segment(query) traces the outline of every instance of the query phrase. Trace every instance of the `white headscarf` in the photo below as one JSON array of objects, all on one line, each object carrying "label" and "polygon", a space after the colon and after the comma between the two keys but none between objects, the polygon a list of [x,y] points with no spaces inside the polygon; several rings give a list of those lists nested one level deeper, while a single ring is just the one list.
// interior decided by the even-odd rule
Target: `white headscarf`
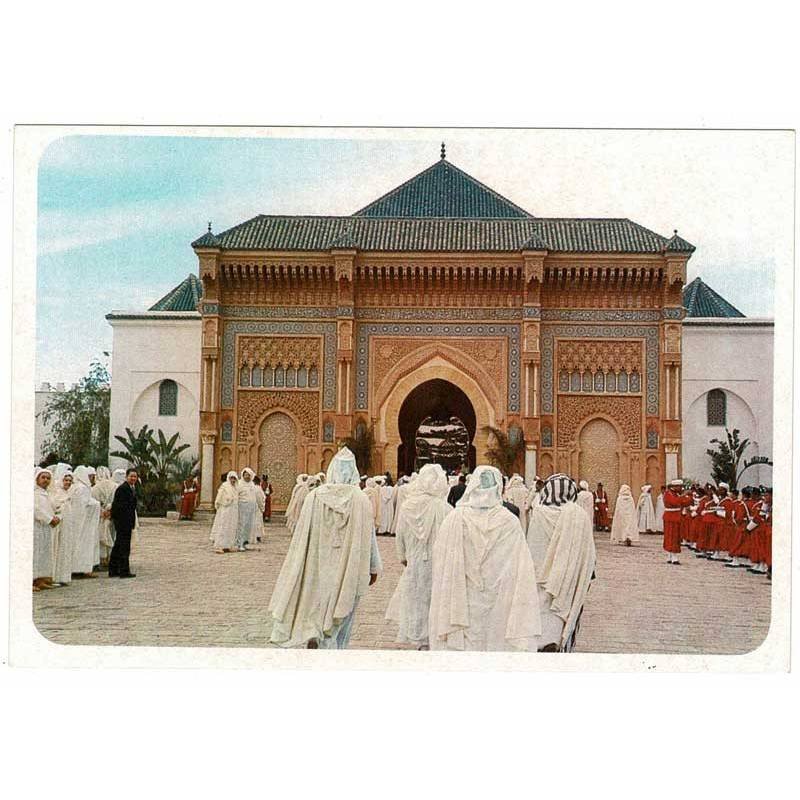
[{"label": "white headscarf", "polygon": [[[360,476],[357,466],[355,457],[351,450],[346,447],[342,447],[333,458],[328,468],[326,479],[327,484],[345,484],[358,486],[360,482]],[[324,473],[319,473],[320,477]]]},{"label": "white headscarf", "polygon": [[247,467],[245,467],[242,471],[242,477],[243,479],[245,474],[249,474],[251,479],[251,481],[254,476],[255,478],[255,473],[251,468]]},{"label": "white headscarf", "polygon": [[45,473],[51,476],[51,484],[52,480],[53,474],[49,468],[36,467],[34,471],[34,484],[36,485],[39,475]]},{"label": "white headscarf", "polygon": [[121,468],[116,468],[112,474],[112,478],[116,484],[121,485],[125,481],[126,475],[126,470]]},{"label": "white headscarf", "polygon": [[98,466],[96,473],[98,481],[107,480],[111,479],[112,474],[108,466]]},{"label": "white headscarf", "polygon": [[579,485],[580,489],[584,491],[589,491],[590,487],[589,488],[589,483],[585,480],[580,480]]},{"label": "white headscarf", "polygon": [[502,486],[503,482],[501,473],[497,468],[492,466],[483,465],[477,467],[468,479],[464,493],[456,506],[467,506],[472,508],[487,509],[502,505]]},{"label": "white headscarf", "polygon": [[80,465],[75,469],[74,474],[74,478],[77,483],[80,483],[91,489],[91,483],[89,479],[90,474],[89,470],[86,466]]}]

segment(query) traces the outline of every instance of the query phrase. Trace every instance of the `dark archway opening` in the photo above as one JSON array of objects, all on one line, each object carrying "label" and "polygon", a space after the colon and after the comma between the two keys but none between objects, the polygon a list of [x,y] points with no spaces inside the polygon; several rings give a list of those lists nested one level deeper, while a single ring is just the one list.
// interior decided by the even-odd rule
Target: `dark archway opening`
[{"label": "dark archway opening", "polygon": [[470,471],[476,466],[476,452],[473,443],[476,431],[476,418],[474,409],[468,397],[459,387],[443,379],[434,379],[422,383],[409,393],[400,409],[398,422],[401,440],[398,450],[398,471],[409,474],[423,464],[431,462],[441,463],[445,469],[456,469],[465,461]]}]

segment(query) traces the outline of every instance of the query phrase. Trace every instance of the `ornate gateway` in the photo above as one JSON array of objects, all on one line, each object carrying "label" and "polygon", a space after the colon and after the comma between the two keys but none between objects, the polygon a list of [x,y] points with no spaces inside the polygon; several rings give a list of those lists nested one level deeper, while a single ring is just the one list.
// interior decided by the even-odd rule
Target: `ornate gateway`
[{"label": "ornate gateway", "polygon": [[693,246],[676,234],[665,238],[626,219],[552,219],[533,216],[442,158],[436,164],[349,217],[260,216],[216,235],[210,230],[193,243],[203,284],[201,433],[203,440],[203,503],[208,505],[222,469],[256,465],[271,476],[276,509],[284,507],[296,473],[322,470],[345,437],[372,442],[368,465],[362,455],[361,471],[409,471],[450,443],[437,444],[431,419],[459,431],[458,450],[470,466],[485,461],[492,428],[523,433],[526,457],[516,467],[530,480],[537,473],[559,469],[613,489],[624,481],[636,492],[642,483],[664,481],[680,472],[681,291]]}]

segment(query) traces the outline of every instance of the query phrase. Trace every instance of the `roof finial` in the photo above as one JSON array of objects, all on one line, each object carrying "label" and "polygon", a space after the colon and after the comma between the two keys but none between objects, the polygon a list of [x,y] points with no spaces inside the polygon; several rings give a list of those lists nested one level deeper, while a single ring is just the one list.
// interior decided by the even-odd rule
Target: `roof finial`
[{"label": "roof finial", "polygon": [[212,229],[212,225],[211,221],[208,221],[208,232],[211,233]]},{"label": "roof finial", "polygon": [[440,158],[443,160],[446,158],[446,152],[445,143],[443,142],[442,141],[441,146]]},{"label": "roof finial", "polygon": [[674,229],[674,231],[673,231],[675,236],[679,235],[678,234],[678,229]]}]

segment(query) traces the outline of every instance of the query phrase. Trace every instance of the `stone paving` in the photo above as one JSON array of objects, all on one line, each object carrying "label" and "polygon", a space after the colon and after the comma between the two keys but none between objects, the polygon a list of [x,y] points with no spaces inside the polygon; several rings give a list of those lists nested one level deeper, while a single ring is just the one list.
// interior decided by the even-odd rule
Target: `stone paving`
[{"label": "stone paving", "polygon": [[[34,621],[42,634],[58,643],[82,645],[146,645],[250,647],[268,646],[269,628],[267,609],[271,591],[289,545],[290,535],[281,524],[266,525],[264,543],[250,553],[214,554],[209,541],[210,521],[178,522],[144,519],[132,563],[138,577],[133,580],[99,579],[73,581],[70,586],[33,594]],[[586,604],[576,649],[588,653],[679,653],[738,654],[757,648],[767,634],[770,616],[770,585],[766,578],[697,558],[684,551],[681,567],[666,566],[660,536],[644,536],[638,548],[611,547],[607,534],[596,534],[599,566]],[[407,648],[394,643],[395,626],[383,617],[400,574],[392,537],[378,538],[385,572],[359,604],[350,647],[378,649]]]}]

